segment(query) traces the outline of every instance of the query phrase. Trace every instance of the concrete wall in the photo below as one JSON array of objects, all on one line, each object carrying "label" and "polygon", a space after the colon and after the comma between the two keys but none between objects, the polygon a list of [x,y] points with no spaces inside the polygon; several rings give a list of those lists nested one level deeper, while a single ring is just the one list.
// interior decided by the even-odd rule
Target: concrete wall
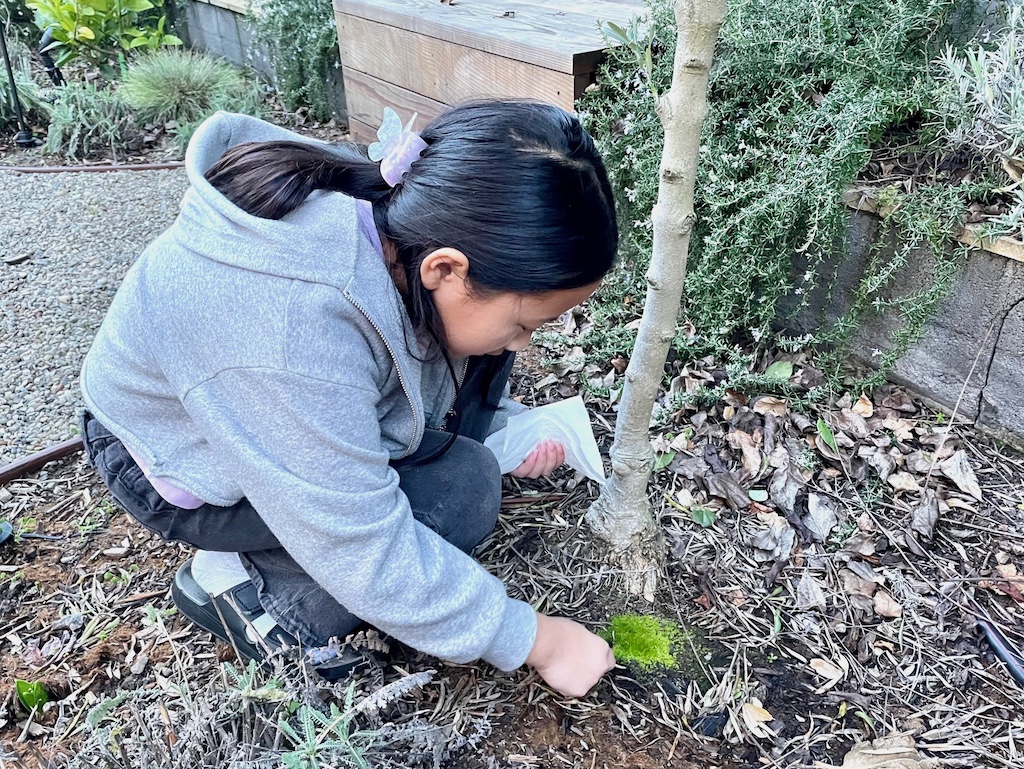
[{"label": "concrete wall", "polygon": [[[1013,443],[1024,446],[1024,263],[974,248],[963,261],[951,289],[919,339],[896,365],[890,377],[951,412],[964,392],[957,413]],[[871,246],[878,236],[880,221],[874,214],[852,213],[846,257],[831,264],[836,280],[833,292],[819,290],[811,294],[806,308],[796,320],[784,324],[788,331],[807,332],[820,318],[837,319],[846,310],[853,291],[869,263]],[[890,346],[889,335],[899,322],[891,310],[881,316],[868,316],[852,341],[855,359],[868,365]],[[886,298],[926,289],[933,281],[934,257],[924,250],[915,251]],[[892,255],[892,241],[884,247]]]},{"label": "concrete wall", "polygon": [[[188,44],[195,49],[218,55],[237,65],[254,69],[272,83],[275,78],[273,68],[264,52],[255,48],[252,41],[251,25],[244,13],[244,0],[218,0],[214,2],[204,2],[200,0],[188,0],[185,4],[185,34]],[[332,116],[340,124],[347,124],[346,102],[341,68],[333,68],[323,75],[329,80],[328,101]]]}]

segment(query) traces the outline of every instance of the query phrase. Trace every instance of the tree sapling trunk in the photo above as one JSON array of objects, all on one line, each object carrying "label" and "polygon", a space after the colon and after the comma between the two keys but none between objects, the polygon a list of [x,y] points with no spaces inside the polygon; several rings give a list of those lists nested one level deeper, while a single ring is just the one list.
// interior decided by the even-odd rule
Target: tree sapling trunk
[{"label": "tree sapling trunk", "polygon": [[[627,590],[652,600],[664,557],[664,538],[655,520],[646,489],[655,458],[650,443],[649,428],[653,405],[664,376],[664,364],[674,335],[685,276],[690,234],[694,223],[693,196],[702,124],[707,112],[707,87],[716,39],[726,11],[726,0],[676,0],[674,7],[677,29],[677,40],[670,91],[661,96],[655,94],[656,108],[664,133],[657,202],[652,213],[653,247],[645,305],[633,352],[627,369],[611,456],[612,474],[586,516],[594,532],[610,546],[613,558],[627,574]],[[647,50],[645,66],[650,75],[650,54]]]}]

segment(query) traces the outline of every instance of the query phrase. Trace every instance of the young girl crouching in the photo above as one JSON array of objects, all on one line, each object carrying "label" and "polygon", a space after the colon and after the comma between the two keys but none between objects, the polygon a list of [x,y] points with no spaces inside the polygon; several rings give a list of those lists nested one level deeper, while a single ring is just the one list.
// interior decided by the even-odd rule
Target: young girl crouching
[{"label": "young girl crouching", "polygon": [[[529,663],[556,691],[580,697],[615,663],[606,642],[573,621],[542,615],[516,599],[469,555],[497,522],[501,486],[497,462],[481,442],[521,406],[503,397],[515,352],[527,346],[534,330],[586,299],[612,265],[618,241],[611,190],[595,145],[575,117],[553,106],[524,102],[479,102],[450,109],[418,135],[389,120],[371,161],[361,147],[315,143],[251,117],[219,113],[199,127],[185,157],[190,186],[176,222],[147,248],[125,277],[82,368],[83,430],[90,459],[120,505],[151,530],[201,550],[177,572],[171,593],[183,614],[253,658],[283,644],[322,647],[365,622],[421,651],[458,663],[482,659],[506,671]],[[545,442],[514,473],[535,478],[562,463],[563,448]],[[341,657],[321,666],[326,676],[347,669]]]}]

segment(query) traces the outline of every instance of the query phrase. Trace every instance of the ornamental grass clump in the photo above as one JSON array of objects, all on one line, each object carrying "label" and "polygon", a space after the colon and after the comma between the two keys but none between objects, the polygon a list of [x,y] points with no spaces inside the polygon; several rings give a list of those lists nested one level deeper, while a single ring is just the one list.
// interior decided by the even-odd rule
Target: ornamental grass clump
[{"label": "ornamental grass clump", "polygon": [[125,73],[120,92],[142,122],[167,125],[182,151],[198,124],[218,110],[257,114],[261,113],[261,94],[258,86],[239,69],[222,59],[192,51],[163,48],[136,59]]}]

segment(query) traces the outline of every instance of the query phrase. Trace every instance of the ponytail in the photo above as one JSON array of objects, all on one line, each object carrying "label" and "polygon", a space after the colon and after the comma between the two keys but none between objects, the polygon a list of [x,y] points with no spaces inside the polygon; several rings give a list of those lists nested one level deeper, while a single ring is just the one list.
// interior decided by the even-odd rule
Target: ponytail
[{"label": "ponytail", "polygon": [[268,142],[248,142],[231,147],[204,175],[208,182],[236,206],[254,216],[269,219],[280,219],[301,205],[314,190],[326,190],[342,192],[354,197],[375,203],[390,194],[391,189],[381,176],[378,164],[370,159],[354,144],[332,146],[292,141],[272,141]]},{"label": "ponytail", "polygon": [[371,203],[376,229],[394,248],[408,287],[406,306],[414,326],[428,332],[445,351],[444,329],[430,293],[420,282],[420,264],[427,255],[444,246],[462,251],[469,259],[468,286],[479,294],[510,292],[527,294],[579,288],[597,282],[611,269],[617,252],[617,226],[611,186],[594,142],[575,116],[555,106],[529,101],[488,100],[469,103],[449,109],[429,124],[420,134],[427,147],[399,184],[391,188],[363,147],[350,143],[331,145],[286,141],[241,144],[231,148],[205,173],[208,181],[238,207],[255,216],[278,220],[299,206],[315,190],[337,191]]}]

